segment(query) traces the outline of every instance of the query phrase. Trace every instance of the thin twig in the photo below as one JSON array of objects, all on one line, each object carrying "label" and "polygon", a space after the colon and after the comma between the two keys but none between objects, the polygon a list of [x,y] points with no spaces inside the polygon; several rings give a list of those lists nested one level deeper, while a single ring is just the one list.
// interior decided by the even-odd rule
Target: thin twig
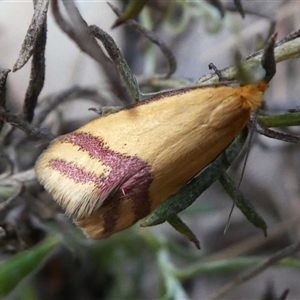
[{"label": "thin twig", "polygon": [[86,23],[81,16],[79,12],[73,3],[74,2],[64,2],[67,11],[70,17],[74,24],[72,25],[65,20],[62,16],[59,9],[58,5],[57,0],[51,1],[52,7],[52,11],[56,22],[62,30],[64,32],[75,42],[82,51],[86,53],[101,65],[105,68],[106,67],[111,67],[111,63],[109,61],[105,56],[102,50],[95,40],[90,34],[89,28]]},{"label": "thin twig", "polygon": [[268,245],[287,234],[291,229],[299,226],[300,224],[299,218],[293,216],[293,218],[278,223],[268,228],[268,237],[267,239],[263,236],[261,234],[257,234],[245,240],[241,240],[233,244],[202,259],[201,261],[206,262],[210,261],[210,262],[227,259],[239,256],[245,255],[254,251],[261,247]]},{"label": "thin twig", "polygon": [[[275,59],[276,63],[290,59],[300,57],[300,29],[290,34],[286,37],[280,41],[276,43],[274,51],[275,53]],[[260,61],[262,57],[264,49],[257,51],[241,61],[242,66],[246,69],[250,69]],[[219,70],[224,78],[231,80],[235,79],[236,73],[236,66],[231,66],[223,69]],[[197,83],[200,84],[204,84],[218,82],[218,76],[213,73],[204,76],[199,79]]]},{"label": "thin twig", "polygon": [[289,134],[276,131],[267,128],[260,124],[259,120],[257,120],[257,121],[254,125],[253,122],[248,123],[250,127],[262,135],[266,136],[270,138],[275,139],[286,142],[291,143],[300,143],[300,136],[297,136]]},{"label": "thin twig", "polygon": [[94,89],[77,86],[73,86],[57,94],[49,96],[42,100],[37,107],[36,116],[34,120],[33,125],[37,126],[37,127],[41,125],[45,120],[48,115],[59,105],[68,101],[80,98],[95,99],[99,100],[99,93]]},{"label": "thin twig", "polygon": [[[284,38],[280,41],[276,43],[275,48],[275,57],[276,63],[299,57],[300,55],[300,29],[290,34]],[[159,74],[155,74],[150,76],[139,76],[138,79],[140,85],[150,85],[153,87],[166,88],[164,87],[173,88],[180,88],[187,85],[191,84],[190,82],[181,78],[161,78]],[[241,65],[245,71],[250,70],[260,62],[263,53],[263,49],[259,51],[255,52],[246,58],[241,61]],[[219,77],[214,73],[203,75],[197,82],[198,85],[219,83]],[[230,66],[223,69],[219,70],[222,75],[226,80],[230,81],[236,79],[237,69],[236,71],[236,66]]]},{"label": "thin twig", "polygon": [[16,173],[10,176],[11,179],[22,183],[27,183],[25,182],[31,181],[36,179],[36,174],[34,168],[24,171],[22,171],[18,173]]},{"label": "thin twig", "polygon": [[259,116],[258,119],[261,125],[265,127],[283,127],[300,126],[300,114],[299,110],[294,112],[290,112],[282,114],[275,115]]},{"label": "thin twig", "polygon": [[[157,45],[160,49],[167,60],[168,62],[169,68],[167,74],[163,75],[160,75],[160,77],[168,78],[169,77],[175,72],[177,67],[177,63],[175,58],[170,48],[159,38],[151,31],[150,31],[145,28],[140,24],[134,20],[130,19],[125,22],[125,25],[128,25],[134,28],[153,43]],[[110,3],[108,3],[108,4],[118,17],[120,17],[122,13],[119,9]]]},{"label": "thin twig", "polygon": [[41,139],[51,140],[55,137],[50,133],[41,128],[32,125],[18,116],[9,113],[2,107],[0,107],[0,120],[1,120],[10,124],[20,129],[29,135],[36,138]]},{"label": "thin twig", "polygon": [[285,44],[285,43],[290,41],[293,40],[294,40],[300,37],[300,29],[298,30],[293,32],[289,34],[281,40],[276,43],[276,46],[279,46]]},{"label": "thin twig", "polygon": [[268,268],[284,258],[291,256],[295,254],[300,251],[300,242],[298,242],[281,250],[277,252],[271,256],[267,259],[258,264],[253,268],[245,273],[239,276],[235,281],[225,285],[211,297],[210,296],[209,300],[215,300],[224,299],[226,295],[232,291],[237,287],[242,284],[250,280],[267,269]]},{"label": "thin twig", "polygon": [[124,98],[124,95],[126,95],[126,90],[124,90],[119,74],[117,70],[110,60],[106,56],[94,37],[91,35],[90,30],[88,26],[80,14],[77,8],[72,1],[63,1],[71,21],[72,21],[73,25],[67,22],[62,16],[59,10],[57,0],[51,1],[53,15],[56,22],[62,30],[64,32],[75,42],[80,49],[94,59],[101,67],[104,71],[108,79],[108,82],[110,86],[110,90],[118,99]]},{"label": "thin twig", "polygon": [[9,183],[5,183],[7,182],[4,180],[0,182],[0,186],[3,185],[11,185],[15,186],[15,189],[12,195],[4,201],[0,203],[0,212],[4,210],[23,192],[24,192],[24,188],[23,184],[17,181],[11,182],[13,181],[9,181]]}]

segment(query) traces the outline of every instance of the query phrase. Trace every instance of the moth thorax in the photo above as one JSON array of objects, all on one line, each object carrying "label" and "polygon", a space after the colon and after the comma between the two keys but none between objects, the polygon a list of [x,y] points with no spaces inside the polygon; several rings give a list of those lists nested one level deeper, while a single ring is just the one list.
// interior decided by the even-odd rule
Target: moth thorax
[{"label": "moth thorax", "polygon": [[245,107],[249,107],[252,111],[260,107],[262,99],[263,92],[267,89],[268,85],[265,81],[260,81],[259,83],[252,85],[246,85],[242,87],[241,86],[241,91],[240,96],[242,99],[243,103]]}]

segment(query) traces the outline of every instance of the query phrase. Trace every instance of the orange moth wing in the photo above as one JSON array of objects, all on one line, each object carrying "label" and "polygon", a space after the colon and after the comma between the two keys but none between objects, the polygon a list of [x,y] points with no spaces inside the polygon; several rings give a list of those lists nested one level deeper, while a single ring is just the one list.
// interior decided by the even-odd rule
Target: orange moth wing
[{"label": "orange moth wing", "polygon": [[70,133],[58,138],[42,153],[36,164],[37,178],[45,188],[90,238],[98,238],[107,237],[130,226],[153,211],[160,203],[176,192],[220,154],[232,141],[248,122],[252,110],[260,106],[262,95],[268,84],[262,81],[256,84],[237,87],[224,86],[214,87],[195,87],[169,92],[131,107],[95,120]]}]

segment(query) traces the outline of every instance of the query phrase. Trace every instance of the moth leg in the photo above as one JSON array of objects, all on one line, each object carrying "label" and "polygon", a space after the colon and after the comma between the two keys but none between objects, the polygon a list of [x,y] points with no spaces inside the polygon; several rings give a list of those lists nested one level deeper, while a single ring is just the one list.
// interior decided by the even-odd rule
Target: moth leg
[{"label": "moth leg", "polygon": [[211,62],[208,66],[210,70],[213,70],[218,77],[220,82],[228,81],[223,77],[223,76],[218,68],[212,63]]}]

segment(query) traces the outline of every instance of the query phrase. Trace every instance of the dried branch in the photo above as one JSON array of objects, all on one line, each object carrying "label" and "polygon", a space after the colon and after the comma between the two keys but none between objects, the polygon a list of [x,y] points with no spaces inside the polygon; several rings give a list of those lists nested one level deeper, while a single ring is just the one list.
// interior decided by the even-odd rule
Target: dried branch
[{"label": "dried branch", "polygon": [[121,82],[119,74],[117,70],[110,60],[106,56],[94,37],[91,35],[90,30],[88,26],[80,14],[78,10],[72,1],[63,1],[66,8],[68,14],[73,24],[68,23],[62,16],[59,10],[57,0],[51,1],[52,7],[52,11],[56,22],[62,30],[64,32],[75,42],[80,49],[94,59],[101,67],[104,71],[108,79],[108,83],[110,84],[110,91],[115,94],[117,98],[122,99],[126,93]]},{"label": "dried branch", "polygon": [[10,182],[12,181],[6,182],[5,180],[1,180],[3,181],[0,181],[0,195],[1,193],[1,186],[8,185],[14,186],[15,188],[15,189],[12,195],[4,201],[0,203],[0,212],[4,210],[23,192],[24,192],[24,188],[23,184],[17,181]]},{"label": "dried branch", "polygon": [[300,38],[300,29],[298,30],[293,32],[288,35],[281,40],[276,43],[276,45],[277,47],[282,45],[290,41],[297,39],[299,36]]},{"label": "dried branch", "polygon": [[[275,57],[276,63],[287,60],[295,58],[300,57],[300,29],[290,34],[284,38],[280,41],[276,43],[275,48]],[[192,85],[192,82],[185,80],[181,78],[162,78],[157,75],[152,75],[151,77],[147,76],[140,76],[139,81],[140,86],[145,85],[150,85],[154,87],[166,88],[167,87],[171,89],[178,88],[189,85]],[[250,70],[260,62],[263,53],[263,49],[259,51],[255,52],[246,58],[241,61],[241,66],[245,71]],[[219,82],[219,77],[215,73],[211,73],[201,77],[197,82],[198,85],[215,84]],[[229,81],[235,80],[237,71],[235,66],[230,66],[220,70],[222,77]]]},{"label": "dried branch", "polygon": [[298,136],[293,135],[276,131],[270,129],[265,127],[261,124],[260,123],[258,119],[257,122],[256,121],[254,125],[253,122],[250,122],[249,126],[257,132],[261,134],[270,138],[276,139],[282,141],[290,143],[300,143],[300,137]]},{"label": "dried branch", "polygon": [[255,267],[242,275],[239,276],[234,282],[227,284],[224,286],[211,297],[210,296],[209,300],[213,300],[224,299],[226,295],[240,285],[250,280],[267,269],[268,268],[284,258],[291,256],[295,254],[300,251],[300,242],[298,242],[277,252],[271,256],[267,259],[260,263]]},{"label": "dried branch", "polygon": [[37,127],[41,125],[49,114],[59,105],[68,101],[80,98],[98,99],[99,98],[99,94],[95,89],[85,88],[77,86],[73,86],[73,87],[67,89],[55,95],[52,95],[44,99],[40,103],[37,110],[35,119],[33,123]]},{"label": "dried branch", "polygon": [[300,112],[298,111],[294,111],[296,112],[291,112],[282,114],[274,115],[262,116],[258,116],[258,119],[261,125],[265,127],[281,127],[300,126]]},{"label": "dried branch", "polygon": [[[15,187],[13,194],[4,201],[0,203],[0,212],[4,210],[19,196],[25,191],[25,186],[24,184],[30,181],[35,179],[36,177],[34,169],[30,169],[23,172],[15,173],[17,174],[12,174],[12,169],[11,172],[6,172],[6,174],[1,174],[0,181],[0,196],[1,194],[1,186],[11,186]],[[6,158],[8,164],[12,163],[7,156]],[[10,164],[9,167],[11,167]]]},{"label": "dried branch", "polygon": [[1,120],[10,124],[20,129],[29,135],[34,137],[40,139],[52,140],[54,137],[53,135],[41,128],[32,125],[18,116],[11,114],[10,114],[2,107],[0,107],[0,120]]},{"label": "dried branch", "polygon": [[[167,78],[171,76],[176,70],[177,66],[177,63],[175,58],[172,52],[168,46],[159,38],[152,32],[148,30],[141,25],[137,22],[133,20],[130,19],[125,22],[125,25],[129,25],[135,29],[144,36],[159,47],[163,54],[166,58],[168,62],[169,68],[167,74],[163,75],[160,76],[166,78]],[[121,11],[116,7],[110,3],[107,3],[119,18],[122,14]]]},{"label": "dried branch", "polygon": [[[276,43],[275,48],[275,57],[276,63],[290,59],[300,57],[300,29],[290,34],[286,37],[280,41]],[[264,50],[262,50],[255,52],[243,60],[241,62],[242,66],[245,70],[253,68],[253,65],[256,65],[261,60]],[[231,80],[235,79],[236,73],[236,66],[231,66],[220,70],[219,70],[224,78]],[[214,74],[209,74],[202,77],[198,80],[197,84],[207,84],[214,83],[218,82],[218,75]]]}]

